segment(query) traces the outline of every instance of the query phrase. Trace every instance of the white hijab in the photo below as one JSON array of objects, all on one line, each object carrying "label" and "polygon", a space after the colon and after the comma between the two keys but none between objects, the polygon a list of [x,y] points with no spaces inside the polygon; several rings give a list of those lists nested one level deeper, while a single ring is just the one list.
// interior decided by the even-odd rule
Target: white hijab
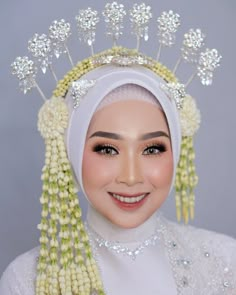
[{"label": "white hijab", "polygon": [[[104,286],[106,295],[141,295],[145,294],[152,295],[176,295],[177,292],[170,265],[165,253],[165,245],[159,240],[153,245],[149,243],[156,234],[158,223],[155,214],[137,228],[127,229],[120,228],[110,222],[98,212],[89,203],[87,218],[88,230],[93,248],[93,252],[97,261]],[[85,196],[87,197],[83,187],[82,174],[82,164],[85,141],[88,128],[93,115],[97,110],[106,104],[114,102],[115,96],[111,95],[106,101],[101,101],[112,91],[122,85],[129,84],[133,84],[141,86],[149,91],[153,97],[158,99],[158,102],[165,114],[170,132],[175,170],[177,165],[180,152],[181,134],[178,112],[175,103],[168,98],[159,87],[163,80],[147,69],[140,66],[136,66],[131,68],[111,66],[103,66],[92,71],[82,77],[84,79],[91,79],[96,80],[96,84],[88,92],[82,100],[79,107],[74,110],[72,99],[69,93],[66,99],[70,110],[70,120],[66,138],[66,142],[69,159],[72,165],[77,180]],[[116,248],[117,246],[134,252],[138,249],[144,248],[134,260],[129,256],[115,251],[106,245],[112,245]],[[149,246],[145,246],[148,242]]]},{"label": "white hijab", "polygon": [[[97,81],[95,85],[89,89],[88,93],[83,97],[78,108],[73,108],[73,101],[69,92],[66,98],[70,113],[70,119],[66,137],[66,143],[68,156],[73,168],[75,175],[80,187],[85,195],[86,196],[83,186],[82,175],[82,164],[84,147],[88,128],[93,115],[97,109],[101,107],[101,102],[105,96],[118,87],[125,84],[136,84],[148,90],[157,100],[165,114],[170,132],[174,164],[174,171],[173,175],[175,175],[175,170],[179,159],[181,139],[181,134],[178,110],[177,109],[174,101],[171,101],[161,89],[159,84],[165,82],[150,70],[141,66],[127,67],[122,67],[112,66],[108,66],[103,66],[91,71],[82,77],[81,79],[93,80]],[[172,183],[173,185],[174,177]]]}]

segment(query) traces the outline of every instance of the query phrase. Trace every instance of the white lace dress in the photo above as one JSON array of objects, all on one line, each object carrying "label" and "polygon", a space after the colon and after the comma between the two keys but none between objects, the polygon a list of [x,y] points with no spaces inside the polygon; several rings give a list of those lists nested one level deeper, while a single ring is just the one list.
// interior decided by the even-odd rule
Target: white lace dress
[{"label": "white lace dress", "polygon": [[[154,215],[142,225],[134,229],[120,229],[108,222],[90,206],[87,218],[87,227],[95,256],[101,273],[105,291],[107,295],[190,295],[236,295],[236,241],[227,236],[188,226],[181,225],[170,222],[160,215]],[[15,259],[7,268],[0,281],[0,295],[33,295],[36,272],[36,266],[39,246]]]}]

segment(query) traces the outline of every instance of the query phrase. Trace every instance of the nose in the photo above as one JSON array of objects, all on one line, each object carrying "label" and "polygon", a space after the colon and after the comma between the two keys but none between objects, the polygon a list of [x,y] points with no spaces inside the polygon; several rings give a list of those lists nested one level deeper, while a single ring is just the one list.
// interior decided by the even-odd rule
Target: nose
[{"label": "nose", "polygon": [[119,172],[116,179],[117,183],[123,183],[129,186],[132,186],[138,183],[142,183],[143,181],[143,176],[141,164],[137,155],[133,154],[128,155],[124,156],[121,162]]}]

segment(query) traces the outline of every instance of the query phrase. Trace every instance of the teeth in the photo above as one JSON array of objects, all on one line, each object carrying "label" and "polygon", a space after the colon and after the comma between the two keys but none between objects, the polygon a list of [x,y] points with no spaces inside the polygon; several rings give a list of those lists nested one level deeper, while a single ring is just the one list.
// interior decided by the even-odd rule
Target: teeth
[{"label": "teeth", "polygon": [[147,195],[145,194],[135,197],[126,197],[115,194],[112,194],[113,197],[118,200],[125,203],[135,203],[140,201]]}]

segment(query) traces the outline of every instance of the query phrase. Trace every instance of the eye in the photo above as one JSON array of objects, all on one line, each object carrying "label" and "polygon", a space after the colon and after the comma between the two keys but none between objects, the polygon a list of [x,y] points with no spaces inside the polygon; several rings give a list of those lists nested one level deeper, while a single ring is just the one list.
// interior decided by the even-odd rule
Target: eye
[{"label": "eye", "polygon": [[166,151],[166,146],[163,144],[151,144],[151,145],[146,147],[143,153],[145,155],[155,155],[160,154]]},{"label": "eye", "polygon": [[106,144],[100,144],[96,145],[93,149],[93,151],[99,154],[105,155],[108,156],[113,156],[117,154],[118,154],[118,152],[116,148],[110,145]]}]

